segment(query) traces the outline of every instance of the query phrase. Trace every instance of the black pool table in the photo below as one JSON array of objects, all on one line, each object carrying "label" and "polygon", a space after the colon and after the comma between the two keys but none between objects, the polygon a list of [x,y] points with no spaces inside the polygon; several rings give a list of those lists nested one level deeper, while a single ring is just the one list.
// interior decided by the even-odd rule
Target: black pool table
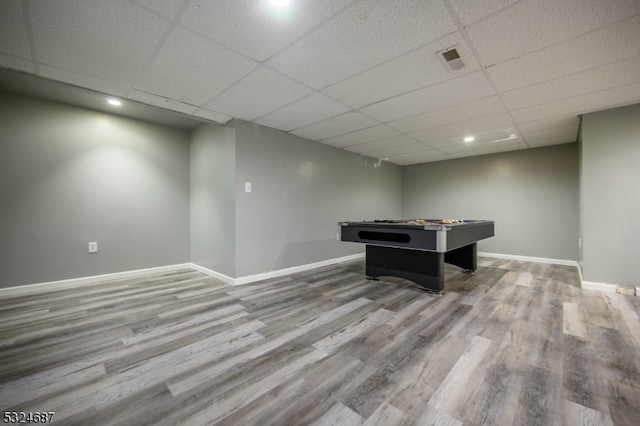
[{"label": "black pool table", "polygon": [[382,276],[392,276],[404,278],[414,282],[431,291],[440,292],[444,289],[444,262],[455,265],[468,272],[477,270],[477,241],[494,236],[494,221],[484,220],[429,219],[409,219],[405,220],[382,220],[351,222],[340,222],[340,240],[366,244],[366,275],[370,280]]}]

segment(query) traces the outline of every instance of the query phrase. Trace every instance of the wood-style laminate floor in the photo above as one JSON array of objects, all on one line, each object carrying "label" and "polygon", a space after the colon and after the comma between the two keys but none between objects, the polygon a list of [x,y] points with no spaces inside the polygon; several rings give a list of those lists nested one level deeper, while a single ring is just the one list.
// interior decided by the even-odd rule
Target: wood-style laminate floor
[{"label": "wood-style laminate floor", "polygon": [[478,272],[470,276],[448,266],[445,295],[432,295],[399,278],[373,282],[364,279],[362,261],[320,269],[258,283],[234,287],[190,270],[81,286],[70,290],[42,291],[0,299],[0,405],[4,411],[55,411],[54,424],[320,425],[432,425],[639,425],[640,417],[640,297],[611,294],[579,289],[576,268],[480,257]]}]

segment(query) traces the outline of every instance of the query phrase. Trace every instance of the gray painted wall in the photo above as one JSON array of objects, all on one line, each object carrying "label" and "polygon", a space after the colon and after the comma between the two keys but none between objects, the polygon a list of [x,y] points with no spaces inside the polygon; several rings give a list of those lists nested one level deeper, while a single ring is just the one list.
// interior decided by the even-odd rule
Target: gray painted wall
[{"label": "gray painted wall", "polygon": [[[338,221],[399,217],[401,212],[401,167],[317,143],[272,129],[235,120],[236,138],[236,189],[237,193],[236,212],[236,278],[363,252],[363,245],[336,241]],[[252,182],[252,193],[244,193],[244,182]]]},{"label": "gray painted wall", "polygon": [[640,286],[640,274],[637,263],[640,257],[638,246],[640,235],[640,125],[640,104],[584,115],[582,123],[582,154],[581,158],[582,176],[581,188],[582,200],[583,276],[585,281],[632,286]]},{"label": "gray painted wall", "polygon": [[452,160],[405,167],[403,171],[403,215],[407,218],[421,217],[479,219],[495,220],[495,237],[479,242],[478,249],[484,252],[569,260],[577,260],[578,256],[578,161],[578,146],[574,143],[562,145]]},{"label": "gray painted wall", "polygon": [[233,277],[235,273],[235,204],[236,200],[235,167],[235,132],[234,128],[212,125],[200,125],[191,132],[191,255],[192,262],[220,273]]},{"label": "gray painted wall", "polygon": [[[189,134],[185,131],[7,93],[0,94],[0,287],[4,287],[189,262]],[[98,254],[88,254],[88,241],[98,241]]]},{"label": "gray painted wall", "polygon": [[583,193],[584,187],[583,183],[584,181],[584,168],[582,162],[582,120],[578,134],[578,147],[579,169],[579,201],[578,221],[579,225],[578,231],[579,239],[578,264],[581,272],[583,268],[584,250],[584,246],[582,242],[583,228],[584,197]]},{"label": "gray painted wall", "polygon": [[[402,168],[264,127],[236,120],[231,126],[202,125],[190,134],[186,131],[2,92],[0,108],[0,287],[94,275],[191,261],[235,278],[363,252],[363,245],[336,241],[337,221],[403,217],[449,217],[495,219],[497,236],[480,244],[480,251],[571,260],[580,258],[577,245],[579,212],[583,217],[585,249],[585,280],[637,284],[629,260],[632,235],[637,235],[638,198],[634,189],[639,176],[631,164],[637,162],[637,107],[588,115],[581,155],[577,143],[412,166]],[[613,234],[600,235],[602,213],[633,225],[614,232],[618,251],[601,242]],[[99,241],[99,254],[87,254],[88,241]],[[612,260],[602,261],[602,246],[611,254]],[[252,182],[254,192],[244,193],[244,182]],[[627,276],[614,275],[613,270],[626,268]],[[578,194],[583,193],[582,208],[578,205]]]}]

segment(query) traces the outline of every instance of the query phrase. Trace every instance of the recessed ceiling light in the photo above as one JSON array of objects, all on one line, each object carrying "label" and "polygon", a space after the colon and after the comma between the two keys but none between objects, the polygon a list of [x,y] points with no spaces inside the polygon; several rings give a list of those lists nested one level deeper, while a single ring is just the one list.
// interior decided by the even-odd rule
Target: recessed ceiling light
[{"label": "recessed ceiling light", "polygon": [[109,98],[108,100],[107,98],[107,103],[113,106],[121,106],[122,104],[122,102],[118,99],[113,98]]},{"label": "recessed ceiling light", "polygon": [[475,139],[475,137],[471,136],[467,136],[464,138],[464,142],[466,143],[470,143],[474,141]]},{"label": "recessed ceiling light", "polygon": [[291,4],[291,0],[270,0],[271,4],[276,7],[281,8],[283,8],[288,6]]}]

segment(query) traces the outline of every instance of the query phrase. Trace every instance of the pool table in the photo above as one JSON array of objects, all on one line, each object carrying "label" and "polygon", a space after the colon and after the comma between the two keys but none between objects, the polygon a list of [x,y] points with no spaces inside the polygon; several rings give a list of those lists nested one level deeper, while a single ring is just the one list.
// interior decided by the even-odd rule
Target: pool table
[{"label": "pool table", "polygon": [[466,272],[474,272],[477,268],[477,241],[494,236],[494,222],[489,220],[431,219],[408,219],[400,220],[347,221],[339,223],[341,241],[361,243],[366,244],[366,275],[370,280],[382,276],[393,276],[408,279],[431,291],[442,292],[444,288],[444,262],[460,267]]}]

